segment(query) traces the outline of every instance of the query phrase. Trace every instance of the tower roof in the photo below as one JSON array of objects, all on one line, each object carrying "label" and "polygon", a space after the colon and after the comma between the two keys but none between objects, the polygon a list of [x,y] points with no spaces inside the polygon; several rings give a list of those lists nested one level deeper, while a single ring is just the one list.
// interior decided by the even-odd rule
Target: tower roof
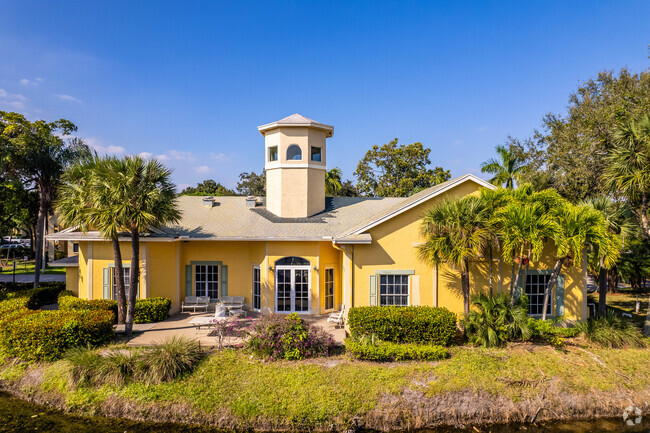
[{"label": "tower roof", "polygon": [[330,137],[333,135],[333,126],[320,123],[297,113],[296,113],[280,120],[259,126],[258,129],[262,135],[265,135],[267,131],[280,127],[308,127],[322,130],[327,132],[327,136]]}]

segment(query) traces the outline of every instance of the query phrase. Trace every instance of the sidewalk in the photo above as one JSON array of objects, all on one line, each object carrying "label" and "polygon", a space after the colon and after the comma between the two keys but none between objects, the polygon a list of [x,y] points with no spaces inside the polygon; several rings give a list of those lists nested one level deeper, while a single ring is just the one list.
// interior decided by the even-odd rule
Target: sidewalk
[{"label": "sidewalk", "polygon": [[[65,282],[66,274],[40,274],[40,282]],[[26,283],[34,281],[34,274],[15,274],[15,281],[21,283]],[[13,282],[13,274],[0,274],[0,282]]]}]

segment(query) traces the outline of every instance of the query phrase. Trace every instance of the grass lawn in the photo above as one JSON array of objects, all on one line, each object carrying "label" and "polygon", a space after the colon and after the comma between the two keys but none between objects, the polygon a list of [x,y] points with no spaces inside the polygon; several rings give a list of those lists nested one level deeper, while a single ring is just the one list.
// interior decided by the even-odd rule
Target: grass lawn
[{"label": "grass lawn", "polygon": [[[16,274],[34,274],[34,262],[28,262],[23,264],[22,262],[17,262],[16,267]],[[61,267],[49,267],[43,272],[40,274],[65,274],[65,268]],[[10,262],[9,266],[3,266],[0,271],[1,275],[13,275],[13,268],[11,262]]]},{"label": "grass lawn", "polygon": [[[640,326],[644,324],[648,308],[649,298],[650,294],[646,293],[639,293],[638,298],[640,301],[640,305],[639,314],[635,313],[635,307],[637,298],[637,294],[632,292],[630,289],[625,289],[615,293],[607,293],[607,305],[612,308],[631,314],[634,322]],[[591,301],[598,303],[599,299],[598,293],[594,293],[589,295]]]},{"label": "grass lawn", "polygon": [[[603,349],[567,345],[563,350],[527,343],[521,343],[498,349],[452,347],[452,358],[439,362],[372,363],[348,360],[344,355],[316,360],[267,362],[252,358],[243,351],[227,350],[210,354],[191,374],[170,383],[151,385],[135,382],[120,386],[82,387],[75,388],[70,385],[67,365],[64,360],[39,367],[9,366],[0,367],[0,380],[12,381],[22,377],[32,368],[42,368],[41,391],[45,393],[59,392],[63,395],[66,408],[75,411],[115,415],[116,399],[166,420],[186,420],[189,413],[196,420],[224,417],[242,428],[255,427],[262,419],[270,429],[282,425],[310,427],[334,425],[343,426],[355,417],[373,418],[374,409],[404,410],[406,396],[415,396],[417,404],[455,393],[470,393],[468,398],[476,398],[480,395],[507,400],[515,403],[534,401],[543,393],[554,410],[564,410],[562,398],[569,396],[575,401],[594,400],[594,393],[613,393],[648,392],[650,381],[650,349]],[[509,417],[506,409],[495,408],[494,417]],[[107,406],[114,412],[106,413]],[[464,401],[470,407],[473,401]],[[464,398],[455,396],[451,400]]]}]

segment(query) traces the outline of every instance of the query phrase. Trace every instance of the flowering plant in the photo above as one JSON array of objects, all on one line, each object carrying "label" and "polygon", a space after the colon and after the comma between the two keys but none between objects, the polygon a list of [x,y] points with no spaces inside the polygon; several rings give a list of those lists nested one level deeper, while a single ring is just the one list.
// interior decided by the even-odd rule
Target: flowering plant
[{"label": "flowering plant", "polygon": [[299,360],[312,357],[327,356],[332,352],[334,345],[333,336],[320,327],[308,324],[297,314],[293,313],[286,316],[278,314],[264,315],[251,325],[248,332],[250,336],[245,345],[257,356],[272,360],[282,359]]}]

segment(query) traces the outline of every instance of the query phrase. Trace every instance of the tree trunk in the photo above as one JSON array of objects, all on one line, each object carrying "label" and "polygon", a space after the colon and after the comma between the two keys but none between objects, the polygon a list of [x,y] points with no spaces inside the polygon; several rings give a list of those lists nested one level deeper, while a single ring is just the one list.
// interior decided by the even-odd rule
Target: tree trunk
[{"label": "tree trunk", "polygon": [[116,282],[117,308],[118,306],[117,324],[124,324],[126,317],[126,299],[124,279],[124,273],[121,252],[118,237],[112,239],[112,244],[113,248],[115,265],[114,269]]},{"label": "tree trunk", "polygon": [[531,251],[529,250],[527,257],[527,261],[522,280],[522,292],[524,292],[527,278],[527,276],[530,264]]},{"label": "tree trunk", "polygon": [[489,250],[489,258],[490,262],[489,267],[489,292],[491,298],[493,295],[493,255],[492,246],[490,243]]},{"label": "tree trunk", "polygon": [[469,268],[469,264],[467,259],[465,259],[465,267],[461,275],[461,285],[463,296],[464,312],[466,316],[469,313],[470,305],[470,285]]},{"label": "tree trunk", "polygon": [[608,290],[612,292],[610,293],[615,293],[617,292],[618,282],[618,274],[617,269],[615,264],[611,269],[607,270]]},{"label": "tree trunk", "polygon": [[132,240],[132,250],[130,274],[130,285],[129,289],[126,319],[125,324],[125,333],[127,336],[131,335],[133,327],[135,305],[137,294],[140,270],[139,257],[139,231],[134,228],[131,230]]},{"label": "tree trunk", "polygon": [[45,219],[47,211],[47,203],[44,192],[39,189],[40,195],[40,200],[37,223],[37,227],[35,235],[35,257],[34,280],[33,288],[38,288],[40,281],[40,270],[42,262],[43,244],[44,239]]},{"label": "tree trunk", "polygon": [[647,236],[650,236],[650,224],[648,220],[647,211],[647,197],[646,193],[642,193],[641,200],[641,207],[640,212],[641,224]]},{"label": "tree trunk", "polygon": [[607,278],[607,269],[603,266],[603,262],[601,258],[601,265],[599,275],[599,284],[598,289],[599,293],[598,312],[598,316],[604,316],[606,313],[606,305],[607,287],[608,283]]},{"label": "tree trunk", "polygon": [[555,265],[548,283],[545,289],[542,316],[542,320],[546,320],[546,314],[550,299],[550,296],[555,286],[560,273],[563,266],[563,264],[567,257],[562,257],[558,258]]},{"label": "tree trunk", "polygon": [[650,298],[648,304],[648,309],[645,322],[643,328],[643,332],[646,336],[650,336]]},{"label": "tree trunk", "polygon": [[[516,300],[515,297],[516,288],[517,288],[519,284],[520,274],[522,263],[523,250],[523,246],[522,246],[519,257],[519,261],[517,267],[517,271],[515,277],[513,286],[511,286],[511,297],[510,302],[511,306],[514,306]],[[513,269],[514,267],[514,262],[513,264]]]}]

